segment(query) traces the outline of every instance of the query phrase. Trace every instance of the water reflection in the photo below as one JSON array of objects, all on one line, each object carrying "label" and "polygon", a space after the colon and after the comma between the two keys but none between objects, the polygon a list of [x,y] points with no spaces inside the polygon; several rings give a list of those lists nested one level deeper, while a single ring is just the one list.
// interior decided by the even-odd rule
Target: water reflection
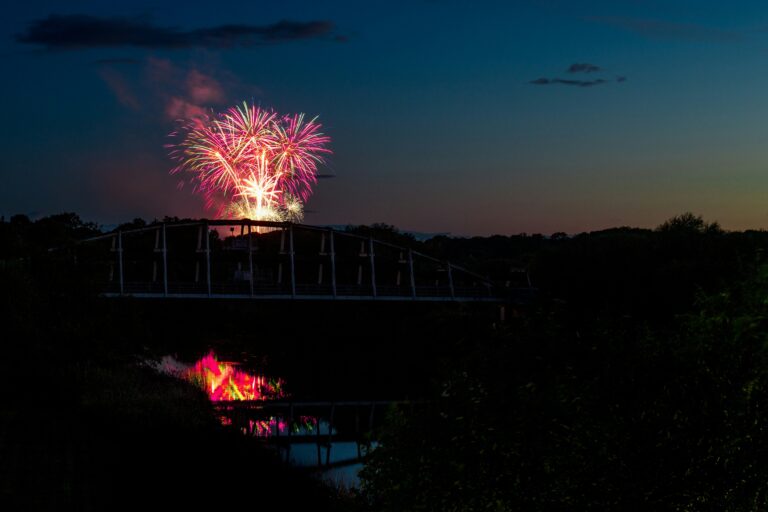
[{"label": "water reflection", "polygon": [[259,401],[279,399],[285,397],[283,380],[278,378],[268,378],[263,375],[257,375],[248,373],[239,369],[237,363],[218,360],[215,354],[211,352],[190,366],[180,362],[170,356],[165,356],[160,362],[157,370],[187,380],[205,390],[212,401]]},{"label": "water reflection", "polygon": [[155,367],[161,372],[187,380],[203,389],[215,405],[218,417],[222,424],[238,430],[244,435],[263,439],[280,452],[286,462],[296,465],[322,469],[324,478],[350,488],[358,485],[357,473],[362,466],[361,460],[377,444],[369,437],[373,427],[374,410],[384,404],[379,402],[289,402],[284,380],[246,372],[235,362],[219,361],[214,352],[210,353],[189,366],[167,355]]}]

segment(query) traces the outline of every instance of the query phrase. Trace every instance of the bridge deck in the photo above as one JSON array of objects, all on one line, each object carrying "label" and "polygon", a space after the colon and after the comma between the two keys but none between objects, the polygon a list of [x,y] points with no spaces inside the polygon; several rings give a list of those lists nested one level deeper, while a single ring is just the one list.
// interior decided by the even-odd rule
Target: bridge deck
[{"label": "bridge deck", "polygon": [[218,294],[192,293],[127,293],[123,294],[117,293],[103,293],[102,296],[110,298],[125,297],[131,297],[145,299],[160,299],[164,298],[179,299],[229,299],[252,300],[281,300],[314,301],[386,301],[407,302],[411,301],[434,302],[504,302],[506,298],[494,297],[461,297],[439,296],[386,296],[376,295],[322,295],[258,294]]}]

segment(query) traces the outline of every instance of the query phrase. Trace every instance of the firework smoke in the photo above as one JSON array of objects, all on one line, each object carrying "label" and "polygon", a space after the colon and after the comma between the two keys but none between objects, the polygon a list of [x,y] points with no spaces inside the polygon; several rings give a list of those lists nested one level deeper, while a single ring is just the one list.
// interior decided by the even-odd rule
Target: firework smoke
[{"label": "firework smoke", "polygon": [[317,166],[325,162],[322,155],[332,153],[326,146],[331,139],[320,132],[321,125],[315,119],[306,120],[304,114],[282,116],[273,111],[244,103],[224,112],[184,123],[179,131],[170,135],[181,138],[180,143],[170,145],[172,158],[178,162],[172,173],[186,173],[194,184],[194,189],[206,198],[206,207],[217,209],[217,215],[229,218],[300,222],[303,217],[303,207],[317,181]]}]

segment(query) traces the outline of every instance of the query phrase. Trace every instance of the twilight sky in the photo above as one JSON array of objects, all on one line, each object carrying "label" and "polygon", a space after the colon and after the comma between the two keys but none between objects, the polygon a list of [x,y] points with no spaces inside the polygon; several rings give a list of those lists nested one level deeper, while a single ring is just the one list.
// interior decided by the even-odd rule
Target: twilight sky
[{"label": "twilight sky", "polygon": [[13,2],[0,20],[0,49],[6,69],[0,82],[0,103],[4,117],[0,132],[0,214],[26,213],[35,216],[74,210],[85,219],[110,224],[138,217],[211,216],[188,188],[178,190],[164,146],[175,118],[200,108],[220,109],[248,100],[282,111],[319,115],[334,152],[324,171],[336,177],[321,180],[307,206],[306,224],[387,223],[409,230],[461,234],[578,232],[622,225],[651,227],[688,209],[729,229],[768,228],[768,4],[762,1],[520,0],[513,2],[418,1],[145,1],[115,2],[74,0]]}]

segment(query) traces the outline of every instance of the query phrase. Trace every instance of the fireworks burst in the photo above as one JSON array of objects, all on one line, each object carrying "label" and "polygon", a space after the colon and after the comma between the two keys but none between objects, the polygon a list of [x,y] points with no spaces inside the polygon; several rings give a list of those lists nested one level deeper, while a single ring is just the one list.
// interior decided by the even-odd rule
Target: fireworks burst
[{"label": "fireworks burst", "polygon": [[179,163],[171,173],[186,172],[197,190],[206,198],[206,205],[217,209],[217,215],[229,218],[299,222],[303,219],[304,205],[317,181],[317,169],[324,161],[323,156],[332,152],[326,147],[331,139],[319,131],[321,127],[316,118],[306,120],[304,114],[282,116],[254,105],[244,104],[204,119],[196,119],[181,126],[181,143],[170,145],[171,157]]}]

